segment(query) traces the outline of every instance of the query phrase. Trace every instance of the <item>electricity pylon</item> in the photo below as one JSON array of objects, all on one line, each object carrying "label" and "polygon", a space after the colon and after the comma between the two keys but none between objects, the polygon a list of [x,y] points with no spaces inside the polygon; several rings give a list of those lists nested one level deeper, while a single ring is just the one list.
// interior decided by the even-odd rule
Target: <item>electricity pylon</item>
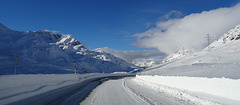
[{"label": "electricity pylon", "polygon": [[207,38],[206,36],[208,43],[208,51],[210,51],[210,45],[209,47],[211,39],[211,38],[209,34],[207,34]]}]

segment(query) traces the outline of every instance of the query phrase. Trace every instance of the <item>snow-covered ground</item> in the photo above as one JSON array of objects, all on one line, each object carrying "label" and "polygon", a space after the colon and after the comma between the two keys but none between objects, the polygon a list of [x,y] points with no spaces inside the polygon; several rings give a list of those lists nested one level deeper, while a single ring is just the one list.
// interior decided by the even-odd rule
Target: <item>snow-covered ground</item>
[{"label": "snow-covered ground", "polygon": [[118,104],[125,105],[184,105],[237,105],[240,103],[239,96],[240,80],[235,80],[223,78],[207,78],[185,77],[177,77],[155,76],[138,76],[135,78],[127,78],[116,80],[111,80],[107,81],[95,89],[93,91],[80,105],[114,105]]},{"label": "snow-covered ground", "polygon": [[138,76],[134,78],[126,78],[115,80],[110,80],[105,82],[99,86],[95,89],[93,91],[84,101],[79,104],[84,105],[114,105],[118,104],[125,105],[185,105],[239,105],[240,101],[240,90],[239,92],[240,84],[240,79],[216,78],[190,77],[171,76]]}]

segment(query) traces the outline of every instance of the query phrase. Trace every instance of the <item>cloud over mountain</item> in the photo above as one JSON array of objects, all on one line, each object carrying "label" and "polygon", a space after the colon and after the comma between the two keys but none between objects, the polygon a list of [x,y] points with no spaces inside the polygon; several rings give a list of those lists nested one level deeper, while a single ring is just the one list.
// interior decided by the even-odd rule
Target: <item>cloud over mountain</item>
[{"label": "cloud over mountain", "polygon": [[221,8],[220,8],[208,11],[203,11],[200,13],[193,13],[182,18],[168,19],[170,20],[165,21],[161,21],[157,22],[156,27],[148,30],[144,32],[135,34],[134,36],[138,39],[137,40],[133,45],[137,47],[144,48],[155,48],[159,50],[168,54],[170,54],[179,50],[183,48],[187,49],[191,49],[200,50],[206,47],[207,46],[207,42],[206,37],[209,33],[211,37],[211,41],[213,41],[220,37],[222,35],[229,30],[240,23],[240,3],[239,3],[231,7]]}]

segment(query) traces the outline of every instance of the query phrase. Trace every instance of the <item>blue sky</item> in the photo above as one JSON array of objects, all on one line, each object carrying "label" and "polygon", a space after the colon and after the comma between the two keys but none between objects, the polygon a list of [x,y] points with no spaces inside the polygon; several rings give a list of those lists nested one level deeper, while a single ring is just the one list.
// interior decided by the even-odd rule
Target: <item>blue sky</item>
[{"label": "blue sky", "polygon": [[57,31],[63,34],[70,34],[72,35],[91,49],[102,47],[108,47],[113,49],[122,50],[144,50],[135,47],[130,44],[136,42],[136,38],[131,36],[135,34],[144,32],[154,27],[158,21],[165,21],[172,18],[181,18],[192,13],[199,13],[203,11],[207,11],[218,8],[223,7],[230,7],[238,3],[240,0],[0,0],[0,22],[5,25],[11,29],[21,31],[25,31],[32,30],[30,31],[43,30],[50,30]]}]

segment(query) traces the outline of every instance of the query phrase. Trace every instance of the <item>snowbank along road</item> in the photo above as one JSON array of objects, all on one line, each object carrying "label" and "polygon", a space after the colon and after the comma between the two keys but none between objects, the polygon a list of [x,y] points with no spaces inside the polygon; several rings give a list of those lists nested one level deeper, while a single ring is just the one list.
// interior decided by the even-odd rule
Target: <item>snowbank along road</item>
[{"label": "snowbank along road", "polygon": [[170,76],[148,76],[138,75],[135,77],[130,77],[114,80],[110,80],[105,82],[93,90],[93,91],[84,101],[79,104],[84,105],[239,105],[240,101],[239,100],[239,89],[240,85],[239,84],[240,80],[229,79],[225,78],[214,78],[192,77]]}]

